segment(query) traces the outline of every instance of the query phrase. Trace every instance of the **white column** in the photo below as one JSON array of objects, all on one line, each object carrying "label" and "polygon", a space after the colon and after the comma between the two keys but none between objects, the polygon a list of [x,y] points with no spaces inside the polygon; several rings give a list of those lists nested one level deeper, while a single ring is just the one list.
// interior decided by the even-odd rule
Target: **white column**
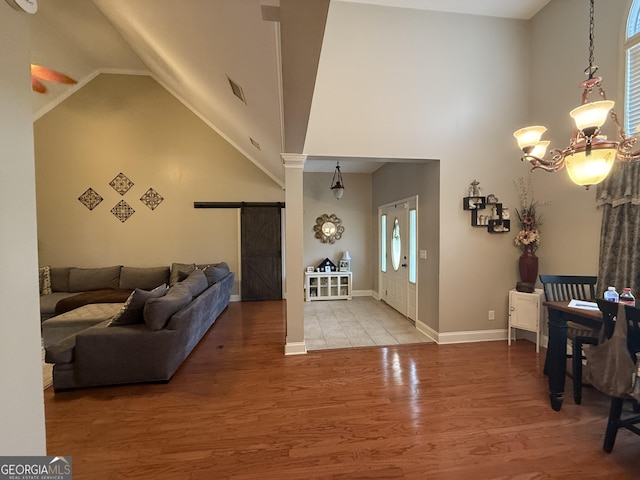
[{"label": "white column", "polygon": [[306,354],[306,347],[304,337],[304,294],[303,281],[304,275],[303,258],[303,169],[307,156],[302,154],[292,154],[282,153],[282,157],[285,170],[285,275],[286,301],[286,334],[285,355]]},{"label": "white column", "polygon": [[[29,70],[30,25],[29,15],[14,10],[5,1],[0,6],[0,64],[2,68],[2,85],[0,89],[0,210],[0,302],[2,309],[0,316],[0,383],[2,390],[0,405],[0,455],[33,456],[46,454],[46,441],[42,368],[40,342],[40,319],[38,289],[38,268],[33,124]],[[62,451],[51,454],[66,455]]]}]

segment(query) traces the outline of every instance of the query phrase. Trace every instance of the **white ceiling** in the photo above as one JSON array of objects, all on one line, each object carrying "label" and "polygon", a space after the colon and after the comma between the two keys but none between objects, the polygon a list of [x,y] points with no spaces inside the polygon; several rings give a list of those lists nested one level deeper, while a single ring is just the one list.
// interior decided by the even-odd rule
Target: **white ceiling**
[{"label": "white ceiling", "polygon": [[[283,186],[284,174],[280,154],[285,148],[284,115],[283,78],[291,84],[296,68],[281,69],[281,54],[280,23],[262,19],[262,5],[281,6],[281,17],[284,23],[285,8],[302,8],[292,0],[48,0],[39,2],[39,12],[31,17],[32,45],[32,61],[63,72],[80,81],[76,87],[46,83],[50,93],[44,95],[33,93],[34,114],[37,118],[101,72],[150,74],[275,181]],[[530,18],[550,0],[342,0],[361,3],[516,18]],[[344,172],[373,172],[388,159],[340,159]],[[336,159],[309,158],[304,171],[334,171]],[[246,104],[233,95],[227,76],[241,86],[246,97]],[[290,63],[296,67],[301,58],[318,58],[303,54]],[[295,133],[301,145],[306,128]],[[260,144],[260,150],[251,144],[251,137]],[[296,97],[296,102],[306,106],[305,102]],[[320,14],[317,21],[324,22]]]},{"label": "white ceiling", "polygon": [[371,4],[393,7],[418,9],[467,14],[510,18],[527,20],[531,18],[547,4],[551,0],[339,0],[344,2]]}]

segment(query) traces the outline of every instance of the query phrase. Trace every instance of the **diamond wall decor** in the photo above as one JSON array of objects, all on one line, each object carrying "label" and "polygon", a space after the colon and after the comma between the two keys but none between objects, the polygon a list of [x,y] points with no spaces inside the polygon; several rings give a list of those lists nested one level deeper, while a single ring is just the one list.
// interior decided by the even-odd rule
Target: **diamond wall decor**
[{"label": "diamond wall decor", "polygon": [[147,191],[140,199],[146,206],[153,210],[159,206],[159,204],[165,199],[152,188],[149,188]]},{"label": "diamond wall decor", "polygon": [[89,188],[77,199],[90,210],[93,210],[98,204],[102,202],[103,198],[94,190],[91,188]]},{"label": "diamond wall decor", "polygon": [[131,217],[135,212],[135,211],[128,203],[122,200],[111,209],[111,213],[123,223]]},{"label": "diamond wall decor", "polygon": [[121,195],[123,195],[135,184],[131,180],[122,173],[120,173],[108,184]]}]

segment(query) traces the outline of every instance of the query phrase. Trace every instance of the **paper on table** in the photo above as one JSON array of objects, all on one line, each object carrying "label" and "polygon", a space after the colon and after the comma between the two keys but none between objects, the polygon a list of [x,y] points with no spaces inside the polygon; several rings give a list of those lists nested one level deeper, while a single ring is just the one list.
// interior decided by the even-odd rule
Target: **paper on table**
[{"label": "paper on table", "polygon": [[599,310],[598,306],[596,302],[591,302],[580,300],[578,300],[572,299],[569,304],[568,306],[574,308],[584,309],[589,310]]}]

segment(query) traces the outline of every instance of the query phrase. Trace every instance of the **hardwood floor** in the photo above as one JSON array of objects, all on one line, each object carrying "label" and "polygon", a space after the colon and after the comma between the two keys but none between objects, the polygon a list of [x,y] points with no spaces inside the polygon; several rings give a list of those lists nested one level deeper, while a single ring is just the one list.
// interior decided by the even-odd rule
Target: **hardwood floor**
[{"label": "hardwood floor", "polygon": [[522,339],[509,348],[506,341],[442,346],[429,344],[319,351],[300,356],[284,357],[284,301],[232,303],[168,384],[150,384],[88,389],[56,394],[50,389],[45,391],[48,455],[72,455],[74,479],[359,479],[364,478],[459,479],[631,479],[640,477],[640,437],[621,430],[613,452],[607,455],[601,449],[608,407],[607,399],[590,388],[584,391],[583,404],[576,407],[568,397],[560,413],[550,410],[545,377],[542,372],[544,354],[535,355],[535,345]]}]

